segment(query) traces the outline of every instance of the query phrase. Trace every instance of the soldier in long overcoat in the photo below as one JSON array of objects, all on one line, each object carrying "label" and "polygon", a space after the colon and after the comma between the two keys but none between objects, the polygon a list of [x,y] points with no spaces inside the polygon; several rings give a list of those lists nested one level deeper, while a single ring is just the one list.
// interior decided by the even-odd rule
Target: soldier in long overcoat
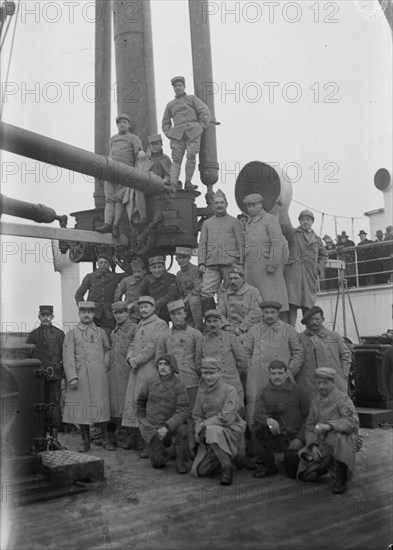
[{"label": "soldier in long overcoat", "polygon": [[298,308],[302,309],[303,313],[308,309],[314,306],[316,299],[318,277],[323,275],[328,256],[321,240],[311,227],[314,221],[314,215],[311,211],[307,210],[302,211],[299,216],[300,227],[294,228],[289,218],[288,213],[284,210],[280,210],[282,232],[287,239],[289,246],[289,259],[285,267],[284,274],[287,288],[289,305],[289,313],[288,322],[294,326],[296,322]]},{"label": "soldier in long overcoat", "polygon": [[[110,409],[111,420],[114,424],[113,428],[117,427],[121,424],[121,420],[123,412],[130,369],[127,363],[126,358],[129,347],[134,338],[137,326],[129,317],[128,310],[126,302],[119,301],[112,304],[112,309],[116,322],[116,327],[111,333],[111,351],[109,375]],[[112,443],[117,441],[114,436]],[[115,436],[114,432],[111,432]]]},{"label": "soldier in long overcoat", "polygon": [[256,397],[258,392],[269,383],[269,364],[275,360],[283,361],[288,367],[288,372],[293,381],[304,360],[304,351],[299,341],[299,337],[295,329],[290,325],[280,320],[279,315],[281,304],[274,302],[263,302],[260,306],[262,310],[262,318],[261,322],[251,327],[244,342],[244,346],[249,362],[246,384],[246,397],[247,403],[246,408],[248,425],[251,426],[253,421]]},{"label": "soldier in long overcoat", "polygon": [[156,372],[155,360],[157,341],[161,333],[165,331],[168,327],[167,323],[158,317],[155,313],[155,300],[150,296],[141,296],[138,301],[139,311],[142,319],[138,324],[134,339],[129,348],[127,354],[127,362],[131,369],[128,381],[124,408],[122,420],[122,426],[134,428],[138,430],[136,434],[138,447],[142,456],[147,458],[147,452],[139,431],[139,423],[136,408],[136,401],[140,390],[145,381]]},{"label": "soldier in long overcoat", "polygon": [[340,494],[345,492],[347,487],[346,482],[353,477],[355,465],[355,440],[359,427],[359,419],[354,404],[348,396],[336,388],[334,382],[336,375],[335,371],[328,367],[322,367],[316,370],[318,394],[311,402],[309,415],[305,425],[305,434],[306,446],[299,451],[300,460],[298,471],[298,478],[307,481],[317,481],[322,474],[326,473],[328,469],[332,471],[335,479],[333,493]]},{"label": "soldier in long overcoat", "polygon": [[246,228],[245,243],[245,274],[246,282],[255,287],[260,291],[263,301],[275,301],[282,304],[282,312],[289,311],[288,297],[283,268],[288,258],[288,244],[282,232],[278,217],[263,210],[263,197],[258,193],[247,195],[243,200],[248,209],[249,217]]},{"label": "soldier in long overcoat", "polygon": [[67,385],[63,415],[63,419],[65,423],[79,424],[81,429],[83,444],[80,448],[80,452],[84,452],[90,449],[90,441],[89,426],[93,423],[99,424],[102,432],[103,448],[110,450],[115,450],[108,440],[107,423],[110,419],[109,389],[108,372],[110,356],[110,346],[108,338],[104,330],[94,324],[93,320],[96,303],[87,301],[78,303],[80,323],[72,328],[65,337],[63,347],[63,362]]},{"label": "soldier in long overcoat", "polygon": [[231,461],[237,457],[246,423],[240,416],[240,402],[237,392],[233,386],[225,383],[221,380],[221,366],[217,358],[202,358],[202,378],[197,395],[195,406],[192,414],[195,425],[196,438],[199,443],[198,452],[193,464],[191,472],[195,477],[209,475],[221,467],[220,485],[232,485],[233,477]]}]

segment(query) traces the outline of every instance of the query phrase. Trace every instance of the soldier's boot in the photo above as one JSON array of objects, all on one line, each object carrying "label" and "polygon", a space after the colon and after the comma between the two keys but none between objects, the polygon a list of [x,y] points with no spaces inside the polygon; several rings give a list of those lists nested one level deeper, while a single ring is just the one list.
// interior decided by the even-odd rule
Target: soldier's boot
[{"label": "soldier's boot", "polygon": [[50,450],[67,450],[67,448],[65,447],[59,442],[58,437],[58,429],[54,427],[49,427],[49,432],[51,440],[50,446]]},{"label": "soldier's boot", "polygon": [[343,494],[347,489],[347,468],[346,464],[338,461],[334,461],[333,468],[333,472],[335,476],[335,481],[333,491],[334,494]]},{"label": "soldier's boot", "polygon": [[93,444],[98,446],[102,446],[102,432],[99,424],[93,424],[92,430],[91,431],[91,435],[90,439]]},{"label": "soldier's boot", "polygon": [[138,428],[137,435],[137,449],[139,452],[139,457],[143,459],[147,459],[149,457],[148,452],[148,447],[140,432]]},{"label": "soldier's boot", "polygon": [[195,446],[196,448],[195,432],[193,420],[190,417],[187,422],[187,438],[188,456],[190,460],[194,460],[195,456]]},{"label": "soldier's boot", "polygon": [[109,439],[108,428],[108,424],[106,422],[100,423],[101,430],[102,436],[102,448],[108,451],[114,451],[116,450],[115,446],[111,443]]},{"label": "soldier's boot", "polygon": [[116,447],[117,446],[116,437],[116,429],[117,427],[115,422],[110,421],[107,425],[107,435],[108,433],[107,441],[112,445]]},{"label": "soldier's boot", "polygon": [[216,309],[216,304],[214,298],[215,297],[209,296],[204,296],[206,297],[202,297],[202,308],[203,314],[207,313],[205,312],[212,309]]},{"label": "soldier's boot", "polygon": [[83,442],[81,446],[79,448],[79,452],[86,452],[90,450],[90,429],[89,425],[80,425],[80,428]]},{"label": "soldier's boot", "polygon": [[120,237],[120,232],[119,225],[121,221],[124,211],[124,206],[122,202],[116,201],[114,205],[114,216],[112,230],[112,236],[116,238]]},{"label": "soldier's boot", "polygon": [[120,445],[123,449],[128,450],[134,449],[135,451],[137,448],[137,436],[138,428],[130,427],[132,428],[128,428],[129,432],[123,444]]},{"label": "soldier's boot", "polygon": [[188,444],[186,438],[178,438],[176,441],[176,471],[180,474],[184,474],[188,473],[187,461],[188,457]]},{"label": "soldier's boot", "polygon": [[195,155],[191,155],[187,154],[187,156],[185,166],[185,187],[184,185],[185,190],[194,190],[198,188],[198,186],[191,183],[192,178],[194,174],[196,166],[196,160]]},{"label": "soldier's boot", "polygon": [[240,444],[239,453],[235,459],[233,461],[236,466],[238,470],[242,470],[242,468],[244,468],[248,470],[256,470],[256,465],[247,457],[246,452],[246,445],[245,436],[243,433],[242,438]]}]

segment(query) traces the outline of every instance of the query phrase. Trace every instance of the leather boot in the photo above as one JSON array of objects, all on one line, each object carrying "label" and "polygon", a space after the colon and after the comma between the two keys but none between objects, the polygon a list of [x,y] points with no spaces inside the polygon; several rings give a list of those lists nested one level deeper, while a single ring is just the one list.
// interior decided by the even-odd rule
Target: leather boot
[{"label": "leather boot", "polygon": [[256,465],[245,455],[238,455],[234,460],[234,464],[235,464],[238,470],[242,470],[242,468],[244,468],[248,470],[256,470]]},{"label": "leather boot", "polygon": [[188,447],[187,440],[183,438],[176,441],[176,471],[180,474],[184,474],[188,473],[187,463],[188,453]]},{"label": "leather boot", "polygon": [[112,225],[107,223],[104,224],[96,228],[96,231],[102,233],[111,233],[112,231]]},{"label": "leather boot", "polygon": [[109,438],[107,423],[101,423],[102,442],[102,446],[104,450],[111,451],[115,451],[116,449],[114,445],[110,442],[110,436]]},{"label": "leather boot", "polygon": [[58,429],[56,428],[49,428],[49,432],[51,441],[50,445],[49,450],[66,450],[67,448],[62,445],[58,440]]},{"label": "leather boot", "polygon": [[79,448],[79,452],[86,452],[90,450],[90,430],[89,425],[80,425],[80,428],[83,442],[81,446]]},{"label": "leather boot", "polygon": [[335,477],[335,481],[333,491],[334,494],[343,494],[347,489],[347,468],[346,464],[338,461],[334,461],[333,470]]},{"label": "leather boot", "polygon": [[112,228],[112,235],[114,238],[118,238],[120,235],[120,230],[118,225],[113,225]]},{"label": "leather boot", "polygon": [[256,469],[256,470],[253,475],[254,478],[262,478],[277,474],[278,470],[277,467],[272,467],[268,468],[261,464],[259,464]]},{"label": "leather boot", "polygon": [[129,450],[133,449],[136,450],[137,448],[137,434],[138,428],[130,427],[132,428],[128,428],[129,432],[124,442],[120,445],[122,449]]},{"label": "leather boot", "polygon": [[143,459],[147,459],[149,455],[148,454],[147,445],[142,436],[139,429],[138,428],[137,437],[137,449],[139,452],[139,457]]},{"label": "leather boot", "polygon": [[222,467],[221,474],[220,485],[222,485],[227,486],[232,484],[233,480],[233,471],[231,465],[227,466]]}]

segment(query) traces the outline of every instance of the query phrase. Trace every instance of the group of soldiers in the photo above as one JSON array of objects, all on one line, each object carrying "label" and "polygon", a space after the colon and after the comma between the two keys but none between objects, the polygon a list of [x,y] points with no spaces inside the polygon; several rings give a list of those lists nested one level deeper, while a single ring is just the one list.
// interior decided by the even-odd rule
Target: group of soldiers
[{"label": "group of soldiers", "polygon": [[[162,468],[173,458],[178,473],[205,476],[220,470],[222,486],[232,484],[235,468],[252,470],[257,479],[277,473],[277,452],[281,453],[285,471],[291,477],[313,482],[328,471],[333,472],[335,493],[343,493],[354,469],[354,443],[359,426],[356,410],[348,394],[348,379],[351,362],[351,352],[340,335],[325,328],[323,310],[315,304],[317,277],[326,260],[326,253],[320,239],[312,230],[313,213],[305,210],[299,217],[300,225],[294,229],[285,213],[269,214],[263,210],[263,197],[257,193],[245,197],[249,217],[245,230],[237,219],[228,214],[226,197],[219,189],[213,199],[214,215],[203,222],[198,251],[198,266],[191,263],[192,249],[177,246],[175,257],[180,268],[176,276],[166,270],[166,257],[157,255],[148,258],[148,267],[140,257],[131,261],[132,275],[111,272],[112,258],[100,254],[95,272],[86,275],[75,295],[80,321],[65,335],[52,325],[53,308],[41,305],[39,315],[41,326],[30,335],[29,342],[37,344],[37,354],[45,341],[53,340],[42,360],[48,384],[48,399],[58,403],[61,377],[65,379],[64,403],[54,408],[65,423],[79,425],[82,437],[81,453],[90,451],[91,425],[100,430],[103,449],[113,451],[117,446],[138,451],[140,458],[149,458],[153,468]],[[298,333],[295,324],[298,308],[302,309],[303,332]],[[49,435],[56,437],[56,425],[48,418]],[[50,377],[59,365],[59,383]]]}]

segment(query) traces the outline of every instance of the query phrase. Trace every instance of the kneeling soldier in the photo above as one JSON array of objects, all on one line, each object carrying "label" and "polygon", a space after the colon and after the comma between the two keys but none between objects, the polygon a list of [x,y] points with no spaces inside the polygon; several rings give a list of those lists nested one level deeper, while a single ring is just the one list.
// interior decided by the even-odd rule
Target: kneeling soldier
[{"label": "kneeling soldier", "polygon": [[188,472],[186,463],[187,457],[187,437],[188,433],[187,420],[190,415],[189,403],[186,388],[176,375],[179,371],[175,357],[169,354],[161,354],[156,361],[158,373],[150,377],[144,384],[137,398],[137,412],[140,424],[141,435],[148,445],[148,454],[153,468],[162,468],[172,458],[176,458],[176,469],[179,474],[184,474]]}]

